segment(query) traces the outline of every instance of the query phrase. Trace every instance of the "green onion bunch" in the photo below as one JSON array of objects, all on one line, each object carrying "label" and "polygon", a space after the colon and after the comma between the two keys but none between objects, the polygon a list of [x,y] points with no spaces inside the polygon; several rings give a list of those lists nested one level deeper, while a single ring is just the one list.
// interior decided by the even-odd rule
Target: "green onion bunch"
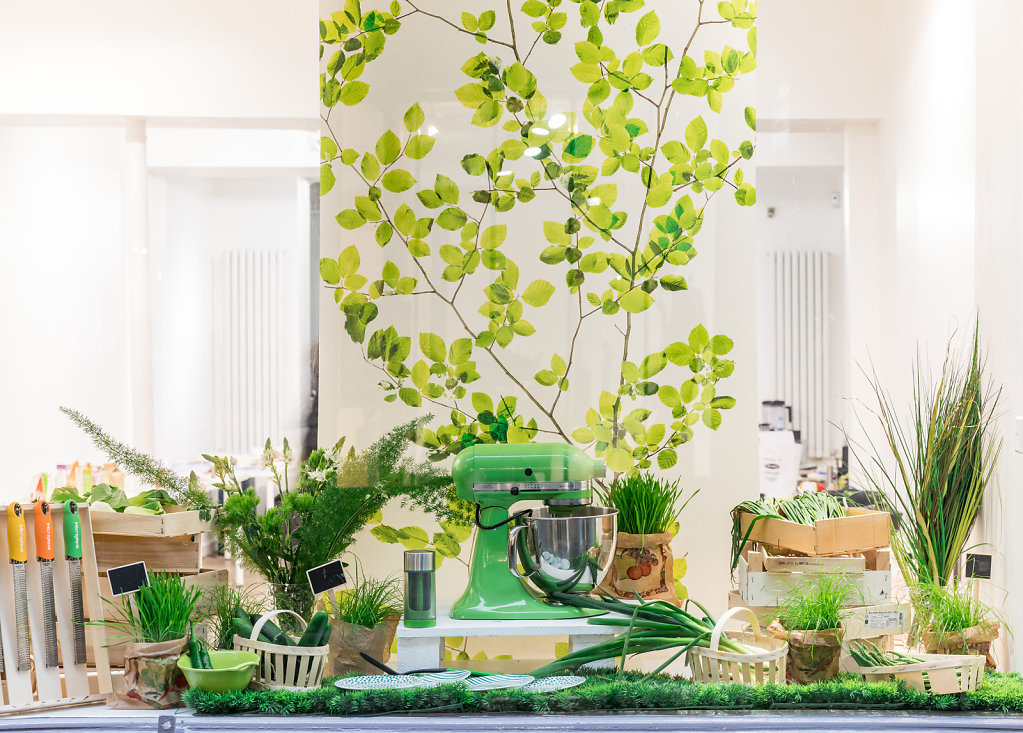
[{"label": "green onion bunch", "polygon": [[[732,508],[732,552],[730,569],[734,572],[743,548],[747,542],[757,522],[766,518],[783,519],[811,527],[818,520],[839,518],[846,516],[848,507],[846,501],[829,494],[817,492],[804,493],[788,499],[774,499],[764,498],[744,501]],[[753,518],[744,535],[741,528],[741,517],[743,513],[751,514]]]},{"label": "green onion bunch", "polygon": [[857,642],[849,646],[849,654],[860,667],[883,667],[922,663],[924,660],[897,652],[881,650],[876,644],[869,642]]},{"label": "green onion bunch", "polygon": [[617,531],[633,534],[655,534],[677,530],[677,520],[682,511],[696,494],[697,490],[683,501],[684,489],[680,487],[678,479],[670,483],[649,473],[640,473],[623,477],[603,492],[598,491],[604,504],[618,510]]},{"label": "green onion bunch", "polygon": [[[686,604],[687,609],[690,603],[699,608],[700,616],[661,600],[643,602],[637,594],[638,604],[624,602],[599,589],[600,598],[564,593],[551,593],[549,599],[563,604],[605,612],[610,615],[588,619],[590,624],[611,626],[625,628],[626,632],[610,641],[571,653],[530,673],[538,677],[553,674],[605,659],[620,658],[623,673],[626,658],[630,655],[672,649],[678,650],[647,677],[656,675],[682,655],[695,647],[709,647],[711,636],[716,622],[702,605],[691,599]],[[718,648],[722,651],[744,654],[757,653],[763,650],[734,641],[722,634]]]}]

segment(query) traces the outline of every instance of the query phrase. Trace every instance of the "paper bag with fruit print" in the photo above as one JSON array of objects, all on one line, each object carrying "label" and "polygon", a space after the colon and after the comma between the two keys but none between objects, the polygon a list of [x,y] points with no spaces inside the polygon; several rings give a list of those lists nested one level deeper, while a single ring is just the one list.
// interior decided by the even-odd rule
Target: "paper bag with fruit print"
[{"label": "paper bag with fruit print", "polygon": [[674,588],[673,556],[670,544],[673,534],[666,532],[655,534],[640,534],[618,533],[613,564],[601,585],[604,590],[618,597],[635,599],[635,593],[645,600],[664,600],[677,605],[679,601]]}]

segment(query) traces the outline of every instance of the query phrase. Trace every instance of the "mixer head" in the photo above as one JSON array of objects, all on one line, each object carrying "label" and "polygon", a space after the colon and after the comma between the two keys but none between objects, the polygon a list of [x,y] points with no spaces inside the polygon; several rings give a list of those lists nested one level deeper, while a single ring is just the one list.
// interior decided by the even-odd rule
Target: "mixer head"
[{"label": "mixer head", "polygon": [[593,459],[574,446],[552,443],[535,443],[530,444],[480,444],[465,449],[456,456],[452,468],[458,496],[467,501],[489,505],[508,506],[516,501],[531,499],[542,500],[550,506],[575,506],[591,503],[590,480],[604,476],[604,461]]}]

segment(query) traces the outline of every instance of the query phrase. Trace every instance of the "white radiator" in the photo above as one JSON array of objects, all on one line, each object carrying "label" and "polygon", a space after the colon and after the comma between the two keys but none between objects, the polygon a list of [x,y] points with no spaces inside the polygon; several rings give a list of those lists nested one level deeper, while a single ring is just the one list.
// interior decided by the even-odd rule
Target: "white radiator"
[{"label": "white radiator", "polygon": [[773,332],[774,399],[782,400],[791,406],[793,428],[799,430],[809,458],[819,458],[829,454],[827,437],[830,391],[829,305],[830,301],[830,253],[817,251],[789,252],[768,252],[769,279],[773,312],[766,319]]},{"label": "white radiator", "polygon": [[260,449],[268,436],[278,437],[282,434],[284,365],[282,361],[285,351],[284,309],[282,302],[284,286],[284,254],[277,251],[239,250],[216,254],[213,261],[214,317],[214,431],[218,450],[238,454]]}]

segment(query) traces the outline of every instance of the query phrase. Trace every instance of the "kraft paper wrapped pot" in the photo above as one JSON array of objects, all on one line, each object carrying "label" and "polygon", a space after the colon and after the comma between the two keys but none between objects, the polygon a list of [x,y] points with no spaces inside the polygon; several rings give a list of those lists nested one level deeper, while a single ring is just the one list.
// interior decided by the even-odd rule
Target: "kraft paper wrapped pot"
[{"label": "kraft paper wrapped pot", "polygon": [[787,630],[776,621],[770,625],[768,630],[774,637],[788,641],[788,654],[787,675],[791,681],[802,684],[830,680],[837,676],[840,670],[840,661],[844,631],[840,625],[838,629],[818,630]]},{"label": "kraft paper wrapped pot", "polygon": [[674,589],[673,553],[670,545],[673,535],[667,532],[655,534],[634,534],[618,532],[613,564],[600,587],[619,598],[635,599],[634,593],[646,600],[663,600],[678,605],[679,601]]},{"label": "kraft paper wrapped pot", "polygon": [[379,674],[379,670],[361,657],[360,651],[386,663],[390,657],[390,650],[396,633],[399,617],[395,616],[372,628],[333,620],[329,643],[330,649],[329,657],[331,673],[337,675],[358,671],[370,674]]},{"label": "kraft paper wrapped pot", "polygon": [[186,638],[163,642],[151,643],[129,643],[125,648],[124,691],[111,696],[107,703],[109,707],[119,709],[164,709],[180,707],[182,694],[187,687],[187,682],[176,662],[186,648]]},{"label": "kraft paper wrapped pot", "polygon": [[997,666],[990,649],[991,643],[998,637],[1000,630],[1000,623],[996,621],[989,621],[957,632],[946,632],[927,630],[923,631],[923,638],[926,651],[930,654],[971,654],[986,657],[986,668],[993,669]]}]

